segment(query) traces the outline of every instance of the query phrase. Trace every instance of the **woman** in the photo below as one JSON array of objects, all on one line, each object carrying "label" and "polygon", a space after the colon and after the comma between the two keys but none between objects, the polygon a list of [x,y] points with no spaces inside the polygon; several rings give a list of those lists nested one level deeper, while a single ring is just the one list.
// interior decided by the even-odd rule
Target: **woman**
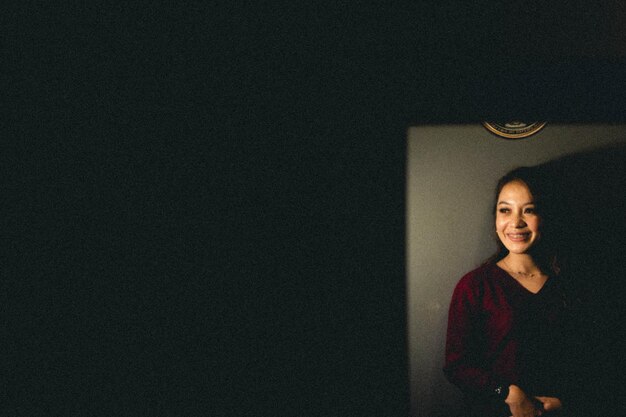
[{"label": "woman", "polygon": [[497,185],[494,211],[499,250],[490,260],[461,279],[455,288],[449,311],[445,366],[444,371],[448,379],[463,391],[467,404],[466,415],[476,417],[533,417],[539,415],[562,415],[566,379],[565,304],[559,281],[559,268],[544,226],[548,219],[542,215],[542,198],[537,181],[529,168],[519,168],[504,176]]}]

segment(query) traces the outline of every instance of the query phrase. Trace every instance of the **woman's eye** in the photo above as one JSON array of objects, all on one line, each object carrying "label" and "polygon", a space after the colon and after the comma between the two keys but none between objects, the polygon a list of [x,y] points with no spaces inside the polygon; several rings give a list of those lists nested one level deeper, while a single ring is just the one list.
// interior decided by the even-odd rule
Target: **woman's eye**
[{"label": "woman's eye", "polygon": [[526,213],[534,214],[535,213],[535,209],[533,208],[526,208],[525,210],[525,214]]},{"label": "woman's eye", "polygon": [[499,211],[501,213],[506,213],[510,212],[510,209],[506,208],[500,208]]}]

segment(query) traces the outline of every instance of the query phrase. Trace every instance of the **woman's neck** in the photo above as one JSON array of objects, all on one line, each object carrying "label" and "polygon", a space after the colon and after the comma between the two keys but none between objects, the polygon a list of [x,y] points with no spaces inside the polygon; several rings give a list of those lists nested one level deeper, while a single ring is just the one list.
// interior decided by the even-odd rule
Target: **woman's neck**
[{"label": "woman's neck", "polygon": [[528,254],[514,254],[510,253],[502,259],[499,263],[504,266],[512,272],[518,273],[526,275],[537,275],[542,274],[541,268],[539,266],[532,256]]}]

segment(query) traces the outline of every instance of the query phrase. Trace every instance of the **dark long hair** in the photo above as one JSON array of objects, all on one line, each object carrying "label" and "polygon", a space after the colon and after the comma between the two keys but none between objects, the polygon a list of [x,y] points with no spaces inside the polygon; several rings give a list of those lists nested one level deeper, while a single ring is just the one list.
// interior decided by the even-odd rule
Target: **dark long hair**
[{"label": "dark long hair", "polygon": [[[558,246],[553,231],[552,210],[552,199],[547,191],[548,188],[545,183],[545,178],[542,178],[537,169],[529,167],[519,167],[509,172],[500,178],[495,189],[494,201],[492,207],[492,214],[495,222],[497,210],[497,203],[500,193],[505,185],[514,181],[519,181],[523,183],[527,186],[533,197],[536,211],[541,218],[541,237],[531,249],[531,253],[541,270],[551,275],[559,275],[561,269],[558,260]],[[494,231],[497,246],[497,250],[491,257],[487,259],[486,263],[495,263],[504,258],[509,253]]]}]

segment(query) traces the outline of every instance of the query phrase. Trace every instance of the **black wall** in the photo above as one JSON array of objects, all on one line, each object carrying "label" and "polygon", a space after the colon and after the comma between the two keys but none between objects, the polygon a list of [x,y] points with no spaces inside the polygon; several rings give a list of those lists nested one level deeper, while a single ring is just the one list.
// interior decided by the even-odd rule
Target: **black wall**
[{"label": "black wall", "polygon": [[[406,127],[411,123],[451,123],[514,116],[563,121],[623,121],[623,62],[618,50],[596,55],[610,35],[598,35],[580,56],[572,46],[559,56],[548,43],[535,55],[534,39],[551,39],[551,33],[522,23],[535,21],[532,7],[516,22],[520,29],[495,38],[513,11],[477,6],[371,9],[337,5],[330,8],[292,4],[253,8],[234,5],[216,8],[195,4],[156,6],[73,5],[41,7],[25,3],[4,12],[5,128],[3,157],[7,207],[3,228],[7,244],[3,257],[4,346],[2,380],[6,389],[2,404],[5,415],[404,415],[408,409],[405,339],[404,250],[404,153]],[[605,12],[559,31],[558,44],[612,14]],[[563,16],[570,23],[586,9],[581,4]]]}]

